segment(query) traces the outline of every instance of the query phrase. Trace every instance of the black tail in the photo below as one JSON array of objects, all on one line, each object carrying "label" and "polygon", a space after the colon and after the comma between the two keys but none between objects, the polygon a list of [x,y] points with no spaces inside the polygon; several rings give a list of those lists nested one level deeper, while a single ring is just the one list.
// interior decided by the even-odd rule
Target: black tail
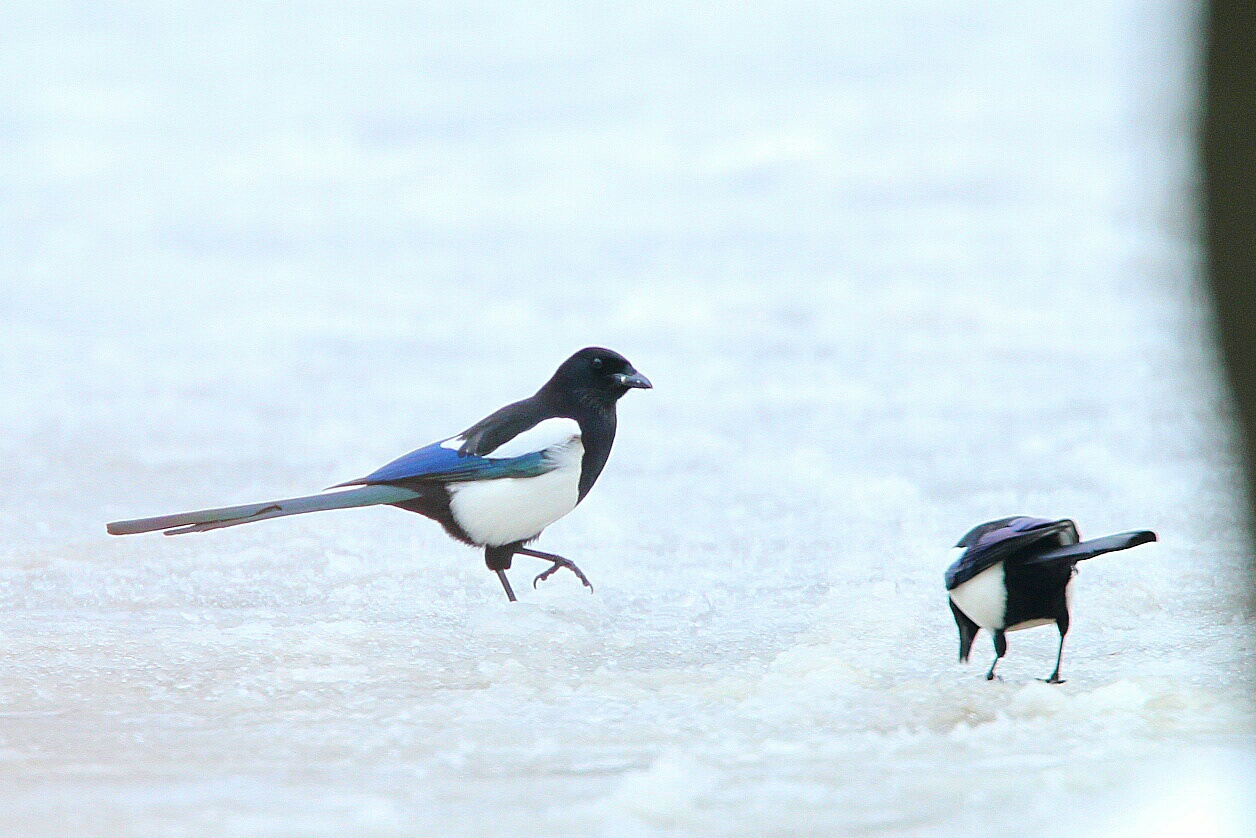
[{"label": "black tail", "polygon": [[342,491],[331,491],[312,496],[168,515],[142,519],[109,523],[106,530],[113,535],[123,535],[162,530],[168,535],[198,532],[291,515],[325,510],[382,504],[390,504],[419,497],[418,493],[400,487],[381,485],[368,485]]},{"label": "black tail", "polygon": [[1112,535],[1052,549],[1025,559],[1024,564],[1042,564],[1063,561],[1076,562],[1093,558],[1106,553],[1124,550],[1158,540],[1156,534],[1151,531],[1132,531]]}]

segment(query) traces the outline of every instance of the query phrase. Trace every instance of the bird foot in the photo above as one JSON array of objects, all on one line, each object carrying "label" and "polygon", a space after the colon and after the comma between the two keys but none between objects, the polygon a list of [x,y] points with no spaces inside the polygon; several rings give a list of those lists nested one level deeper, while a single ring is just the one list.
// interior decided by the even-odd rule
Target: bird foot
[{"label": "bird foot", "polygon": [[1057,676],[1059,675],[1054,675],[1048,678],[1036,679],[1045,683],[1052,684],[1061,684],[1066,683],[1066,679],[1062,679]]},{"label": "bird foot", "polygon": [[586,588],[587,587],[592,591],[593,587],[582,571],[569,559],[548,559],[553,562],[552,566],[535,577],[533,584],[535,590],[539,581],[544,581],[555,573],[561,568],[567,568],[577,576]]}]

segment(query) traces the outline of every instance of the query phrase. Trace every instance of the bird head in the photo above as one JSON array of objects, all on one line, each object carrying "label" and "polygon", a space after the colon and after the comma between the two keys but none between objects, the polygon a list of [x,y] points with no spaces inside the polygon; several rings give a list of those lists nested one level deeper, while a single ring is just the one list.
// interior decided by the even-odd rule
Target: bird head
[{"label": "bird head", "polygon": [[608,404],[612,404],[631,389],[652,389],[652,383],[637,371],[627,359],[612,350],[596,347],[588,347],[577,352],[563,362],[543,390],[573,397],[581,401]]}]

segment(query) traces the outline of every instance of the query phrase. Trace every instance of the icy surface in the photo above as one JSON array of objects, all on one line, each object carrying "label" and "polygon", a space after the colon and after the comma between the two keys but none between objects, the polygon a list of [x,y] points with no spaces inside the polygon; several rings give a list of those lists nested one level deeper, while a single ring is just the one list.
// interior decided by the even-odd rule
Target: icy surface
[{"label": "icy surface", "polygon": [[[1251,655],[1234,461],[1197,283],[1187,200],[1191,9],[1152,3],[669,4],[648,14],[624,4],[196,4],[6,2],[0,13],[0,641],[0,834],[17,836],[960,835],[1251,834]],[[107,538],[106,520],[295,495],[354,477],[531,392],[571,350],[592,342],[622,350],[657,386],[624,399],[617,449],[592,496],[537,545],[576,558],[597,587],[591,596],[565,573],[532,591],[539,562],[517,559],[513,607],[478,557],[420,518],[390,508],[336,512],[187,537]],[[1056,642],[1051,628],[1012,634],[1002,682],[984,683],[989,638],[963,668],[941,582],[948,547],[974,523],[1011,514],[1075,517],[1084,536],[1154,527],[1162,542],[1084,565],[1060,687],[1045,686]]]}]

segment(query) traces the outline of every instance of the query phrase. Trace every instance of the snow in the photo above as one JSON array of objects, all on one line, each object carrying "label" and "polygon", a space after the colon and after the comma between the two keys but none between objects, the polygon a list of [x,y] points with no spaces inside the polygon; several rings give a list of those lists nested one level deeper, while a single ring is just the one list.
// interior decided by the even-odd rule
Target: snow
[{"label": "snow", "polygon": [[[649,12],[615,4],[180,4],[7,3],[0,12],[0,292],[0,641],[0,834],[29,836],[796,835],[1252,835],[1255,762],[1247,560],[1233,440],[1198,277],[1189,198],[1194,8],[1180,2],[673,4]],[[421,518],[391,509],[341,510],[179,538],[105,536],[106,521],[304,494],[361,474],[534,391],[570,351],[592,343],[622,351],[656,386],[623,399],[617,448],[591,496],[536,545],[575,559],[596,586],[592,596],[567,572],[531,589],[543,562],[516,559],[514,606],[478,556]],[[948,548],[975,523],[1012,514],[1075,518],[1084,537],[1151,527],[1162,541],[1083,565],[1059,687],[1037,683],[1054,665],[1054,628],[1015,633],[996,683],[982,680],[992,650],[984,632],[963,667],[942,581]]]}]

